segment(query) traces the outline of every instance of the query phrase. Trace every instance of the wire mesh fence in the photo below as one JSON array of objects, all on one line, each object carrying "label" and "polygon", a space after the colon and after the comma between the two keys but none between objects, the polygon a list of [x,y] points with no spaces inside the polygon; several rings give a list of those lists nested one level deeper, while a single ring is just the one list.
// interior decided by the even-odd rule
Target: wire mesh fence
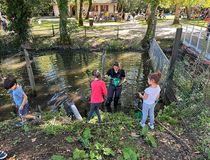
[{"label": "wire mesh fence", "polygon": [[169,65],[169,63],[170,63],[168,59],[160,47],[155,39],[153,39],[150,44],[149,54],[152,61],[152,64],[155,71],[160,71],[162,73],[163,77],[164,80],[167,73]]},{"label": "wire mesh fence", "polygon": [[[184,126],[185,130],[191,137],[195,139],[195,143],[202,141],[203,140],[198,137],[202,137],[204,141],[204,136],[208,136],[208,132],[209,128],[208,123],[209,123],[208,118],[210,115],[210,107],[209,109],[210,101],[210,66],[203,64],[203,62],[199,60],[192,61],[192,57],[186,55],[181,61],[179,60],[176,64],[175,72],[174,74],[174,78],[176,94],[178,101],[176,104],[176,109],[182,119]],[[201,142],[206,145],[210,142]]]}]

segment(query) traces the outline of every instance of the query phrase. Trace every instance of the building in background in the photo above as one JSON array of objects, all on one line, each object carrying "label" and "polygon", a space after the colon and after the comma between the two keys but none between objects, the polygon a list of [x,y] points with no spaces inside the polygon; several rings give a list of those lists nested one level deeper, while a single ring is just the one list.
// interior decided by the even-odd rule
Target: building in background
[{"label": "building in background", "polygon": [[[92,17],[97,16],[101,14],[106,14],[104,15],[109,16],[113,14],[117,13],[117,0],[93,0],[92,5],[92,7],[90,13],[89,12],[90,17]],[[76,15],[76,5],[70,2],[68,4],[68,8],[69,16],[72,17]],[[89,5],[87,1],[83,3],[83,16],[85,17],[87,13],[88,7]],[[59,16],[59,12],[58,5],[55,3],[53,6],[54,17],[55,16]]]}]

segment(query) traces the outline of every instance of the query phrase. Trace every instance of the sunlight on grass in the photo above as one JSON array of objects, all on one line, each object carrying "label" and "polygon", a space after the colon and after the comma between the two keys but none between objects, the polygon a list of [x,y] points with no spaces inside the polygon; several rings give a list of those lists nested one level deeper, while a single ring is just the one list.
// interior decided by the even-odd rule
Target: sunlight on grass
[{"label": "sunlight on grass", "polygon": [[207,26],[207,22],[203,20],[199,19],[190,20],[184,19],[182,19],[181,22],[183,24],[187,24],[194,25],[202,27],[206,27]]},{"label": "sunlight on grass", "polygon": [[20,68],[24,67],[26,63],[25,62],[24,60],[23,62],[11,64],[12,63],[9,64],[5,63],[7,64],[2,64],[1,67],[2,68],[9,70],[19,69]]}]

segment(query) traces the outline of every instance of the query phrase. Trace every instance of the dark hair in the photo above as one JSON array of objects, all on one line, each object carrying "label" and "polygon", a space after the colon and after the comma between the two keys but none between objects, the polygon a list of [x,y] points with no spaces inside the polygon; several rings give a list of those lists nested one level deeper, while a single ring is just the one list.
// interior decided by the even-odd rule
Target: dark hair
[{"label": "dark hair", "polygon": [[7,77],[4,81],[4,88],[8,90],[8,89],[12,88],[16,83],[17,85],[17,82],[15,78],[16,77],[9,75],[11,76],[7,76]]},{"label": "dark hair", "polygon": [[98,70],[94,70],[92,73],[93,76],[97,78],[100,78],[101,76],[99,71]]},{"label": "dark hair", "polygon": [[151,73],[150,73],[148,77],[150,80],[154,80],[154,82],[158,84],[161,78],[161,72],[157,71],[159,72]]},{"label": "dark hair", "polygon": [[120,66],[119,62],[115,61],[113,65],[114,66],[120,67],[118,66]]}]

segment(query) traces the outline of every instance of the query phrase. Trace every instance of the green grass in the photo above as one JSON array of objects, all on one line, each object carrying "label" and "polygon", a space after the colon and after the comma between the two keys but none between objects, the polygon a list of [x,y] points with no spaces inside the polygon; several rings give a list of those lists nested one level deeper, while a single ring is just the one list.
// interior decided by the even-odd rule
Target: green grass
[{"label": "green grass", "polygon": [[52,25],[56,28],[60,27],[59,26],[59,22],[48,21],[44,21],[46,22],[42,22],[41,24],[36,23],[38,22],[33,22],[32,25],[32,29],[35,29],[33,30],[38,29],[52,29]]},{"label": "green grass", "polygon": [[202,27],[207,27],[207,22],[203,20],[199,19],[195,19],[191,20],[182,19],[181,22],[183,24],[188,24]]},{"label": "green grass", "polygon": [[[47,30],[52,30],[52,26],[55,28],[53,29],[58,29],[59,27],[59,22],[55,21],[45,21],[40,24],[36,23],[38,22],[33,22],[32,25],[32,29],[33,31],[37,31],[44,30],[42,31],[46,30],[47,33]],[[102,30],[111,28],[113,27],[105,26],[92,26],[94,27],[86,26],[81,26],[83,27],[79,27],[79,31],[85,30],[85,28],[88,30]]]}]

